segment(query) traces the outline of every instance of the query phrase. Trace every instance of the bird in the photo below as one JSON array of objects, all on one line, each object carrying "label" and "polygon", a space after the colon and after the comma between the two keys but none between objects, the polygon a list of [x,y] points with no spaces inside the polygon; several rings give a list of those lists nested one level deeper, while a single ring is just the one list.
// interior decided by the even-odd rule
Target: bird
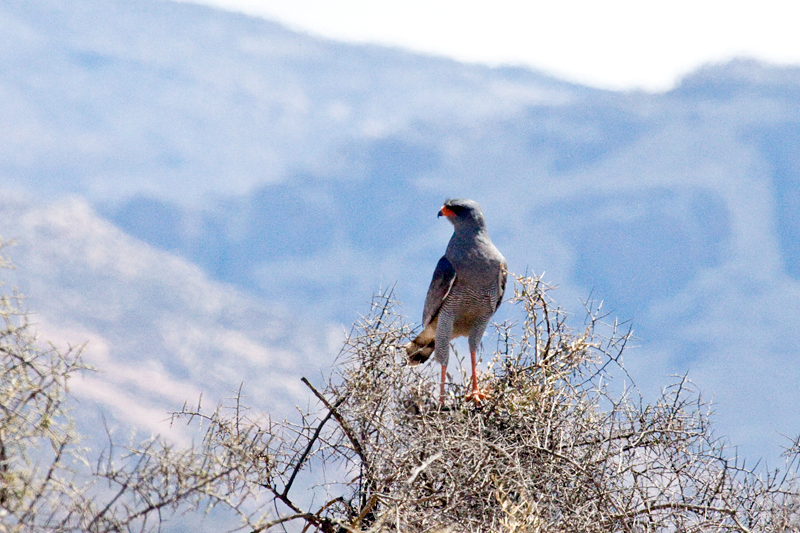
[{"label": "bird", "polygon": [[501,304],[505,290],[507,278],[507,263],[504,257],[491,241],[482,210],[477,202],[466,199],[447,199],[436,216],[445,216],[454,226],[454,232],[447,246],[445,253],[437,263],[428,289],[423,311],[422,333],[405,345],[409,365],[417,365],[426,362],[432,354],[441,365],[440,403],[444,404],[446,375],[451,339],[467,335],[472,365],[471,390],[466,399],[479,403],[488,396],[478,388],[476,369],[476,357],[481,340],[489,321]]}]

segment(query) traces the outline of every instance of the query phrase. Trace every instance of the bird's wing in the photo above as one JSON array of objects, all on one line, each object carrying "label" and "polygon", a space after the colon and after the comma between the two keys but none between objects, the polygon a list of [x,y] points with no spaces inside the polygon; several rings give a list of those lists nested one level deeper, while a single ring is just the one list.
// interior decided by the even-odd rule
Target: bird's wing
[{"label": "bird's wing", "polygon": [[500,269],[498,283],[499,281],[499,288],[497,302],[495,308],[495,312],[502,303],[507,281],[507,263],[503,262]]},{"label": "bird's wing", "polygon": [[452,265],[447,258],[443,256],[439,261],[436,267],[427,293],[423,314],[423,327],[426,327],[437,314],[442,304],[447,296],[450,292],[456,279],[456,273]]}]

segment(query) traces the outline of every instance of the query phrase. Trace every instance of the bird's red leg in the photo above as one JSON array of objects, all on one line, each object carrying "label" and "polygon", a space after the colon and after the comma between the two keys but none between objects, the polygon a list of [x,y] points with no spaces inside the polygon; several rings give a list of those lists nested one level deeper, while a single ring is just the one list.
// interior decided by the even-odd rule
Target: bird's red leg
[{"label": "bird's red leg", "polygon": [[488,398],[487,394],[483,392],[478,388],[476,362],[476,356],[475,352],[471,352],[472,377],[471,382],[472,388],[471,392],[467,395],[467,400],[471,400],[478,403],[482,400]]},{"label": "bird's red leg", "polygon": [[446,371],[446,366],[442,365],[441,373],[440,390],[440,404],[444,406],[445,396]]}]

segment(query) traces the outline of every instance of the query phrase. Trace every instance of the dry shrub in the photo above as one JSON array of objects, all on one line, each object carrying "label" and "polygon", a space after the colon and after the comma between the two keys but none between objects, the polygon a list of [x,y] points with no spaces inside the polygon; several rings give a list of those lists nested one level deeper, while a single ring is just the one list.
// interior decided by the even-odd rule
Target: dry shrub
[{"label": "dry shrub", "polygon": [[567,314],[549,299],[549,289],[536,277],[518,277],[511,303],[522,308],[522,323],[497,325],[498,346],[480,385],[491,397],[478,406],[464,400],[466,388],[452,384],[444,407],[437,402],[435,372],[405,365],[402,346],[411,332],[394,310],[391,292],[375,299],[372,312],[353,329],[332,378],[319,397],[336,422],[317,444],[322,460],[353,477],[347,488],[331,483],[329,494],[347,504],[328,508],[321,514],[350,530],[570,532],[575,531],[786,531],[798,529],[797,484],[792,476],[766,472],[762,477],[745,469],[710,430],[709,407],[685,377],[665,389],[656,403],[646,404],[632,388],[615,396],[608,385],[610,368],[622,373],[621,356],[631,333],[603,323],[597,311],[587,306],[587,320],[578,332],[567,327]]},{"label": "dry shrub", "polygon": [[[201,432],[202,441],[183,450],[159,439],[121,446],[112,442],[96,459],[83,461],[65,404],[67,377],[82,369],[78,351],[39,350],[14,301],[0,301],[2,374],[0,381],[0,531],[158,531],[170,518],[181,531],[188,512],[224,509],[237,515],[237,523],[223,528],[255,532],[279,529],[331,532],[579,532],[800,531],[798,487],[793,469],[800,447],[797,440],[787,451],[786,472],[750,472],[712,435],[708,406],[685,378],[666,388],[657,402],[648,404],[631,388],[614,395],[608,385],[611,374],[625,374],[620,360],[631,333],[603,323],[596,309],[587,306],[586,320],[576,332],[567,327],[567,315],[549,299],[549,289],[536,277],[518,277],[510,304],[519,310],[520,322],[499,324],[489,371],[479,381],[490,397],[478,406],[465,400],[465,386],[451,383],[444,407],[438,402],[438,368],[406,366],[403,345],[414,332],[396,312],[391,291],[375,297],[370,313],[354,326],[327,384],[317,387],[303,378],[319,402],[293,422],[276,422],[241,405],[239,394],[234,405],[209,412],[186,406],[174,416]],[[201,528],[223,529],[220,523],[211,521]]]}]

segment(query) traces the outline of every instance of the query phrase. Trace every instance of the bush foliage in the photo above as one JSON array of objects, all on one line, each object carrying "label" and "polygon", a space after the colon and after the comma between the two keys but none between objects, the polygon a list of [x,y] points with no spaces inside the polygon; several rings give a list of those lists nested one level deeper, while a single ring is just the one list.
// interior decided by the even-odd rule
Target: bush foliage
[{"label": "bush foliage", "polygon": [[397,312],[391,291],[374,297],[370,313],[355,324],[327,382],[318,386],[303,378],[315,402],[294,421],[275,421],[240,404],[209,411],[186,405],[173,418],[203,432],[202,443],[185,449],[157,439],[121,446],[112,442],[90,462],[88,451],[81,449],[67,410],[69,377],[85,369],[78,349],[62,352],[37,342],[13,293],[0,299],[2,375],[0,379],[0,531],[149,531],[180,522],[186,513],[223,508],[238,514],[237,530],[253,532],[289,528],[306,531],[553,532],[800,531],[800,500],[794,468],[800,447],[796,443],[786,451],[787,468],[784,473],[747,470],[712,432],[709,406],[684,376],[665,388],[658,401],[647,403],[630,387],[615,394],[609,384],[613,376],[625,375],[621,358],[631,333],[604,321],[596,309],[587,305],[585,321],[575,331],[568,326],[568,315],[550,299],[551,290],[535,277],[518,277],[509,303],[518,309],[519,321],[497,324],[490,364],[479,383],[490,397],[478,405],[465,400],[464,377],[451,384],[443,406],[437,399],[438,382],[429,366],[407,367],[402,347],[414,332]]}]

